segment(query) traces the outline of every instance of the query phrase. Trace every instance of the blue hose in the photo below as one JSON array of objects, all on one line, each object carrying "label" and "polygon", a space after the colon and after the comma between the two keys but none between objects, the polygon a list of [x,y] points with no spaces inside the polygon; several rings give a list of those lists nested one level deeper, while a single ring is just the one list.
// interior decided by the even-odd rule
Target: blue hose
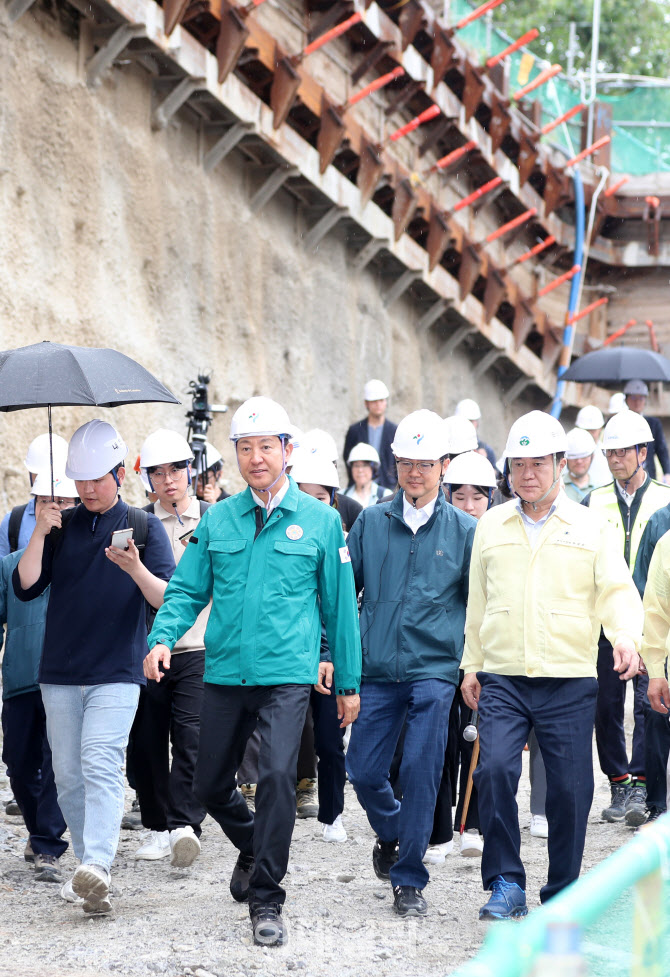
[{"label": "blue hose", "polygon": [[[581,270],[572,280],[565,326],[563,336],[563,348],[571,348],[575,324],[568,324],[573,315],[578,311],[577,306],[579,298],[580,284],[585,272],[583,264],[585,225],[584,193],[582,180],[577,168],[573,168],[572,176],[574,189],[575,211],[575,243],[573,264],[580,264]],[[558,378],[556,392],[551,409],[551,415],[556,418],[560,418],[562,410],[566,381],[562,379],[563,374],[567,371],[569,364],[558,367]]]}]

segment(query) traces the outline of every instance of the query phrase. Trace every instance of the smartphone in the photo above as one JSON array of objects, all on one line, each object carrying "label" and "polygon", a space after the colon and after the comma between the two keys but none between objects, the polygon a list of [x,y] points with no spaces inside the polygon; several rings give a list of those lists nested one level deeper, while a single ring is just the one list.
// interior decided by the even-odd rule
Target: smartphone
[{"label": "smartphone", "polygon": [[126,550],[128,549],[128,541],[133,537],[133,530],[130,528],[113,531],[111,535],[111,546],[114,547]]},{"label": "smartphone", "polygon": [[193,534],[194,530],[193,528],[182,535],[178,537],[180,541],[187,539]]}]

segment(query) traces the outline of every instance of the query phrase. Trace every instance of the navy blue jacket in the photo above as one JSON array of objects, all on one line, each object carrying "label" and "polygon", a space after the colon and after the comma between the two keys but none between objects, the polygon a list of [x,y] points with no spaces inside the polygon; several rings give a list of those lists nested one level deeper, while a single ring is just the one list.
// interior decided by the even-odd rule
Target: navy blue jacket
[{"label": "navy blue jacket", "polygon": [[0,563],[0,625],[7,626],[2,664],[3,700],[25,693],[39,691],[38,677],[44,637],[45,621],[49,592],[47,588],[41,596],[27,604],[21,601],[15,596],[11,582],[12,574],[25,550],[21,549],[4,557]]},{"label": "navy blue jacket", "polygon": [[[55,551],[52,536],[45,539],[41,574],[37,582],[27,590],[22,589],[17,567],[13,573],[12,580],[15,594],[21,601],[29,601],[40,595],[51,584],[47,613],[44,646],[39,681],[44,684],[87,685],[122,683],[146,684],[141,664],[148,651],[145,600],[132,578],[107,558],[103,549],[110,545],[112,531],[127,527],[128,505],[120,499],[111,509],[101,515],[89,512],[83,504],[77,506],[62,536],[62,541]],[[162,580],[169,580],[175,567],[171,544],[158,518],[148,513],[148,530],[143,562],[148,570]]]},{"label": "navy blue jacket", "polygon": [[403,519],[403,493],[399,490],[392,500],[366,508],[356,520],[347,539],[357,590],[364,590],[360,624],[363,657],[362,680],[374,682],[398,682],[437,678],[457,684],[464,643],[464,628],[471,550],[477,520],[448,503],[440,490],[433,515],[414,535]]},{"label": "navy blue jacket", "polygon": [[[385,419],[382,432],[380,458],[381,465],[375,477],[379,484],[393,491],[397,488],[397,475],[394,456],[390,446],[394,439],[397,425]],[[367,418],[350,425],[345,438],[344,453],[345,465],[350,452],[357,443],[368,443],[368,425]],[[347,465],[350,480],[349,484],[352,484],[350,471]]]},{"label": "navy blue jacket", "polygon": [[655,546],[662,536],[670,530],[670,504],[656,511],[651,515],[644,530],[638,549],[633,576],[634,581],[642,597],[646,586],[649,567]]},{"label": "navy blue jacket", "polygon": [[644,415],[650,427],[654,440],[647,445],[647,456],[645,460],[644,467],[652,478],[657,478],[655,463],[655,457],[658,456],[659,461],[663,474],[670,473],[670,457],[661,422],[658,418]]}]

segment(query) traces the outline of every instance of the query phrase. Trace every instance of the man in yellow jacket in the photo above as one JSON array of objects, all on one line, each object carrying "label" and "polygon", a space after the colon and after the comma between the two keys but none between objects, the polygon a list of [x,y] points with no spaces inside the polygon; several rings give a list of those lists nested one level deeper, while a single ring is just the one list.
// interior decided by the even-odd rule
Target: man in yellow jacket
[{"label": "man in yellow jacket", "polygon": [[[670,532],[666,532],[657,543],[650,563],[644,595],[644,639],[642,652],[649,677],[648,696],[652,710],[668,717],[670,710],[670,691],[667,675],[668,640],[670,633]],[[669,760],[668,769],[667,784],[670,785],[670,764]],[[667,786],[667,793],[670,798],[670,786]]]},{"label": "man in yellow jacket", "polygon": [[601,623],[612,642],[614,667],[624,681],[638,672],[643,607],[613,532],[602,517],[565,497],[561,483],[567,437],[558,420],[535,410],[519,419],[511,428],[506,447],[506,468],[515,499],[488,511],[477,525],[471,561],[462,693],[468,707],[479,710],[480,762],[475,774],[484,844],[482,871],[484,888],[493,892],[479,919],[519,917],[527,913],[516,794],[522,763],[522,750],[533,727],[547,768],[548,881],[539,894],[543,903],[579,876],[593,788],[592,741],[597,687],[596,672],[597,646]]}]

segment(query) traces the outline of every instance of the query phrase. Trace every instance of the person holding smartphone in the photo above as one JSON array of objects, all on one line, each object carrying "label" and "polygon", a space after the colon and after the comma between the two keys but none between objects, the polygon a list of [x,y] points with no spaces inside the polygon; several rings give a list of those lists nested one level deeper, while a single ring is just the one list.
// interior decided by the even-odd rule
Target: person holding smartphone
[{"label": "person holding smartphone", "polygon": [[[142,822],[149,834],[135,854],[135,859],[154,860],[171,855],[171,865],[181,867],[189,866],[200,852],[201,824],[205,816],[204,806],[195,798],[193,784],[198,747],[205,655],[204,636],[210,610],[207,606],[199,615],[195,623],[175,645],[169,670],[163,671],[161,682],[149,680],[141,698],[133,729],[134,769]],[[157,496],[157,502],[144,507],[159,518],[170,541],[176,564],[185,552],[185,547],[209,504],[191,496],[193,454],[189,443],[182,435],[170,430],[158,429],[145,439],[140,452],[140,470]]]},{"label": "person holding smartphone", "polygon": [[110,913],[110,869],[117,850],[124,799],[123,758],[144,677],[141,663],[147,651],[146,602],[158,608],[175,565],[170,543],[157,517],[149,514],[142,558],[131,538],[126,549],[111,545],[113,532],[128,529],[129,507],[118,495],[125,476],[124,460],[129,449],[111,424],[95,419],[77,429],[69,444],[65,475],[74,480],[81,502],[65,520],[55,502],[41,508],[33,535],[11,578],[18,600],[31,601],[51,584],[39,681],[45,710],[59,805],[69,829],[75,856],[82,862],[60,893],[69,902],[81,900],[86,914]]}]

